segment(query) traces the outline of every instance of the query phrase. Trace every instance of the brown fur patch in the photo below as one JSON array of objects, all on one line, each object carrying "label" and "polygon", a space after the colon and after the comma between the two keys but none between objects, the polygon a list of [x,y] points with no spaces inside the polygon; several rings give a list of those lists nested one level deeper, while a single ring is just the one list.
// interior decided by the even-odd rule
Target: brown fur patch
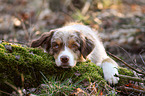
[{"label": "brown fur patch", "polygon": [[54,32],[55,31],[49,31],[51,32],[47,32],[43,34],[42,34],[40,38],[36,40],[32,41],[31,46],[32,47],[36,47],[41,46],[46,48],[46,49],[50,48],[50,44],[51,38]]},{"label": "brown fur patch", "polygon": [[102,63],[108,62],[109,63],[115,64],[115,61],[110,58],[107,58],[103,60]]},{"label": "brown fur patch", "polygon": [[90,54],[94,48],[95,46],[92,40],[91,40],[86,37],[83,37],[86,39],[82,39],[81,53],[85,59],[87,58],[88,54]]}]

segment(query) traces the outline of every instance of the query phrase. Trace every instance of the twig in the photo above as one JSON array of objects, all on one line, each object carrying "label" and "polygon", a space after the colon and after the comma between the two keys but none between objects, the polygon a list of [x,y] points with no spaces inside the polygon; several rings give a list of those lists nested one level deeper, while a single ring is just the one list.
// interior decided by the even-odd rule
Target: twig
[{"label": "twig", "polygon": [[25,20],[20,19],[22,24],[22,28],[24,29],[25,34],[25,38],[28,42],[29,40],[29,34],[28,29],[27,29],[25,24],[24,21]]},{"label": "twig", "polygon": [[118,45],[118,47],[122,49],[129,57],[134,65],[137,67],[138,66],[134,60],[132,59],[130,55],[125,49]]},{"label": "twig", "polygon": [[145,79],[141,79],[141,78],[134,77],[123,75],[119,75],[115,74],[114,76],[122,78],[128,79],[139,82],[145,83]]},{"label": "twig", "polygon": [[129,87],[121,86],[116,88],[118,89],[127,91],[131,91],[139,93],[145,93],[145,91],[143,90],[141,90]]},{"label": "twig", "polygon": [[89,8],[92,0],[87,0],[82,10],[82,14],[85,15]]},{"label": "twig", "polygon": [[140,57],[144,65],[145,65],[145,63],[141,55],[142,51],[143,53],[144,51],[143,49],[139,54]]},{"label": "twig", "polygon": [[22,85],[22,89],[24,89],[24,76],[25,75],[21,74]]},{"label": "twig", "polygon": [[116,56],[112,54],[109,52],[107,52],[108,54],[114,58],[118,59],[120,61],[126,65],[126,66],[135,71],[138,73],[145,75],[145,73],[143,72],[141,72],[137,70],[131,66],[127,64],[127,63]]},{"label": "twig", "polygon": [[[145,65],[144,59],[142,57],[140,53],[139,55],[140,57],[144,65]],[[145,68],[140,68],[144,71],[145,71]]]},{"label": "twig", "polygon": [[0,89],[0,93],[2,93],[6,94],[10,96],[11,94],[3,91],[1,90]]},{"label": "twig", "polygon": [[145,75],[145,73],[137,70],[131,66],[127,64],[127,63],[116,56],[111,53],[107,51],[108,54],[114,58],[115,58],[125,64],[126,66],[135,71],[138,73]]},{"label": "twig", "polygon": [[17,87],[16,87],[8,82],[7,81],[3,82],[5,83],[15,90],[17,91]]},{"label": "twig", "polygon": [[13,85],[6,81],[3,83],[5,83],[14,89],[19,95],[19,96],[23,96],[23,94],[21,90]]},{"label": "twig", "polygon": [[24,21],[20,16],[16,15],[17,19],[19,19],[21,21],[22,27],[25,33],[25,37],[26,41],[29,41],[29,34],[28,29],[27,29],[25,24]]}]

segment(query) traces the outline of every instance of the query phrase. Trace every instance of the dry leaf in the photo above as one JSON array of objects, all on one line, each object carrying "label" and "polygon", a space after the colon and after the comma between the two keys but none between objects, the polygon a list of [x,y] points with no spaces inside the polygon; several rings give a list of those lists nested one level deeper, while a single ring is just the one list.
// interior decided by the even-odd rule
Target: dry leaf
[{"label": "dry leaf", "polygon": [[73,93],[68,96],[88,96],[88,94],[80,88],[77,88],[74,93]]}]

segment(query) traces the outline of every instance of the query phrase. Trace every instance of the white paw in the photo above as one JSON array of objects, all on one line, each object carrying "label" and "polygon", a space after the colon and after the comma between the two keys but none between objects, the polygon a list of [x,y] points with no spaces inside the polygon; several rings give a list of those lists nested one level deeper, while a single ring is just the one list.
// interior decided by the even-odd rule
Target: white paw
[{"label": "white paw", "polygon": [[113,64],[109,62],[104,62],[102,65],[104,75],[104,79],[107,81],[108,81],[109,84],[114,84],[118,83],[119,78],[114,76],[116,74],[118,74],[117,65]]}]

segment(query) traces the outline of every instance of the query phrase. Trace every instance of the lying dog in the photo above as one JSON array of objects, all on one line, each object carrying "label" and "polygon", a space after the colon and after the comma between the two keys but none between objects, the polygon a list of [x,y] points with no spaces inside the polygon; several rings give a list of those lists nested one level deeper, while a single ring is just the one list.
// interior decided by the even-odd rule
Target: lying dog
[{"label": "lying dog", "polygon": [[32,42],[31,47],[35,47],[42,46],[46,51],[54,56],[55,60],[57,66],[61,66],[63,68],[68,68],[73,67],[75,66],[77,62],[82,62],[86,60],[87,57],[89,59],[98,66],[102,67],[104,75],[105,80],[109,82],[111,85],[112,83],[114,84],[118,83],[119,78],[118,77],[114,77],[115,74],[118,74],[117,66],[118,68],[118,66],[116,62],[109,57],[107,55],[103,46],[103,45],[99,39],[98,35],[89,27],[81,24],[71,23],[73,24],[70,24],[61,28],[56,29],[49,32],[44,33],[40,38]]}]

